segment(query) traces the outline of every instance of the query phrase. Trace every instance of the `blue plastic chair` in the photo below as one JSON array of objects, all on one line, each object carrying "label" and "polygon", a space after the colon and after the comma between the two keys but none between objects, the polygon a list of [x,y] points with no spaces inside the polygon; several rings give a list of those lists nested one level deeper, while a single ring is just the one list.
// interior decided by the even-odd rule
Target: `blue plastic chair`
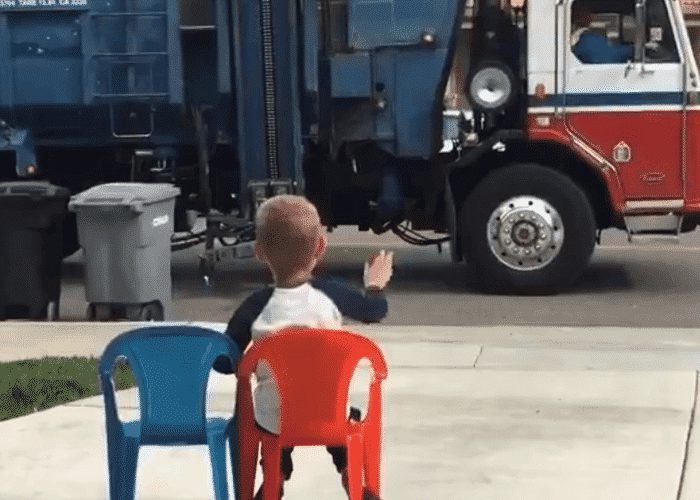
[{"label": "blue plastic chair", "polygon": [[[226,456],[226,441],[229,441],[233,471],[237,470],[238,448],[234,419],[206,419],[206,390],[210,371],[215,360],[221,356],[227,357],[235,368],[240,357],[240,351],[230,338],[216,331],[190,326],[141,327],[114,339],[107,347],[101,359],[99,373],[105,404],[111,500],[133,500],[135,492],[136,470],[140,445],[178,446],[183,445],[208,445],[212,464],[214,488],[217,500],[228,500]],[[138,386],[140,402],[140,420],[132,422],[121,422],[118,415],[113,379],[115,363],[120,359],[126,359],[134,374]]]}]

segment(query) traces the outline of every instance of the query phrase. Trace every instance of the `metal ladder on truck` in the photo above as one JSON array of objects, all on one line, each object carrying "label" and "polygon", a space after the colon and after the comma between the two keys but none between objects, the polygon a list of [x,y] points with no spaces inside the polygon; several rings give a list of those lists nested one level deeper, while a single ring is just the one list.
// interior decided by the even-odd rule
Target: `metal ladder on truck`
[{"label": "metal ladder on truck", "polygon": [[114,137],[120,139],[143,139],[151,137],[154,131],[154,114],[153,105],[159,103],[182,103],[184,98],[182,85],[173,84],[181,79],[182,65],[178,38],[169,36],[178,25],[177,2],[164,1],[149,2],[128,2],[124,12],[90,12],[89,21],[93,35],[88,44],[91,81],[87,91],[89,100],[94,103],[105,103],[109,108],[111,132]]}]

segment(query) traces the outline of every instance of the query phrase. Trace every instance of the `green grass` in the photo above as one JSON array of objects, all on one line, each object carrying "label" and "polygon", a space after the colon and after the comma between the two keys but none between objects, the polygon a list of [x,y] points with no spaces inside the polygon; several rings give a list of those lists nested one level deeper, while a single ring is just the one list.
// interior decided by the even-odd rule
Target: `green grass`
[{"label": "green grass", "polygon": [[[98,379],[98,359],[75,357],[73,358],[46,358],[39,360],[34,360],[0,363],[0,421],[18,417],[84,398],[100,394]],[[115,374],[116,389],[126,389],[136,385],[132,374],[126,366],[118,365]]]}]

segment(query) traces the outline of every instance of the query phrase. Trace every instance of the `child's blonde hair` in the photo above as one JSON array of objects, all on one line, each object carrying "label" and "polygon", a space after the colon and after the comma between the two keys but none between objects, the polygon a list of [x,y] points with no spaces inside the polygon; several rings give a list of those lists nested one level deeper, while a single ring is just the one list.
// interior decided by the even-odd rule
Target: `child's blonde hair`
[{"label": "child's blonde hair", "polygon": [[277,278],[282,279],[303,271],[310,271],[315,263],[315,255],[322,233],[321,221],[317,209],[303,196],[281,195],[269,199],[259,207],[256,218],[256,232],[257,244],[263,255],[265,260]]}]

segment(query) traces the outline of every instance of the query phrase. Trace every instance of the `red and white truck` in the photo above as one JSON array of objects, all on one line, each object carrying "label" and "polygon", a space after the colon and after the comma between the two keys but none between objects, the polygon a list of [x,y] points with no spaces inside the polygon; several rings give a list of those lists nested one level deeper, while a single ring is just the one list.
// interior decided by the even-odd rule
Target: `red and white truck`
[{"label": "red and white truck", "polygon": [[[472,262],[487,288],[502,292],[528,293],[557,291],[572,283],[587,264],[601,230],[614,227],[627,230],[631,243],[654,237],[676,239],[681,232],[694,230],[700,221],[700,78],[681,3],[674,0],[528,0],[526,4],[499,5],[504,21],[492,21],[501,14],[490,15],[480,4],[467,19],[462,35],[471,49],[466,67],[456,65],[446,101],[447,105],[472,104],[466,115],[470,130],[456,145],[457,167],[451,167],[447,175],[448,197],[454,204],[453,232],[454,256]],[[625,60],[585,63],[575,51],[581,29],[591,30],[610,47],[629,45],[632,56]],[[520,40],[518,56],[501,49],[500,57],[483,59],[482,48],[498,37]],[[575,9],[587,11],[586,26],[577,25]],[[692,4],[684,7],[690,29],[694,26]],[[466,97],[458,92],[466,87]]]}]

